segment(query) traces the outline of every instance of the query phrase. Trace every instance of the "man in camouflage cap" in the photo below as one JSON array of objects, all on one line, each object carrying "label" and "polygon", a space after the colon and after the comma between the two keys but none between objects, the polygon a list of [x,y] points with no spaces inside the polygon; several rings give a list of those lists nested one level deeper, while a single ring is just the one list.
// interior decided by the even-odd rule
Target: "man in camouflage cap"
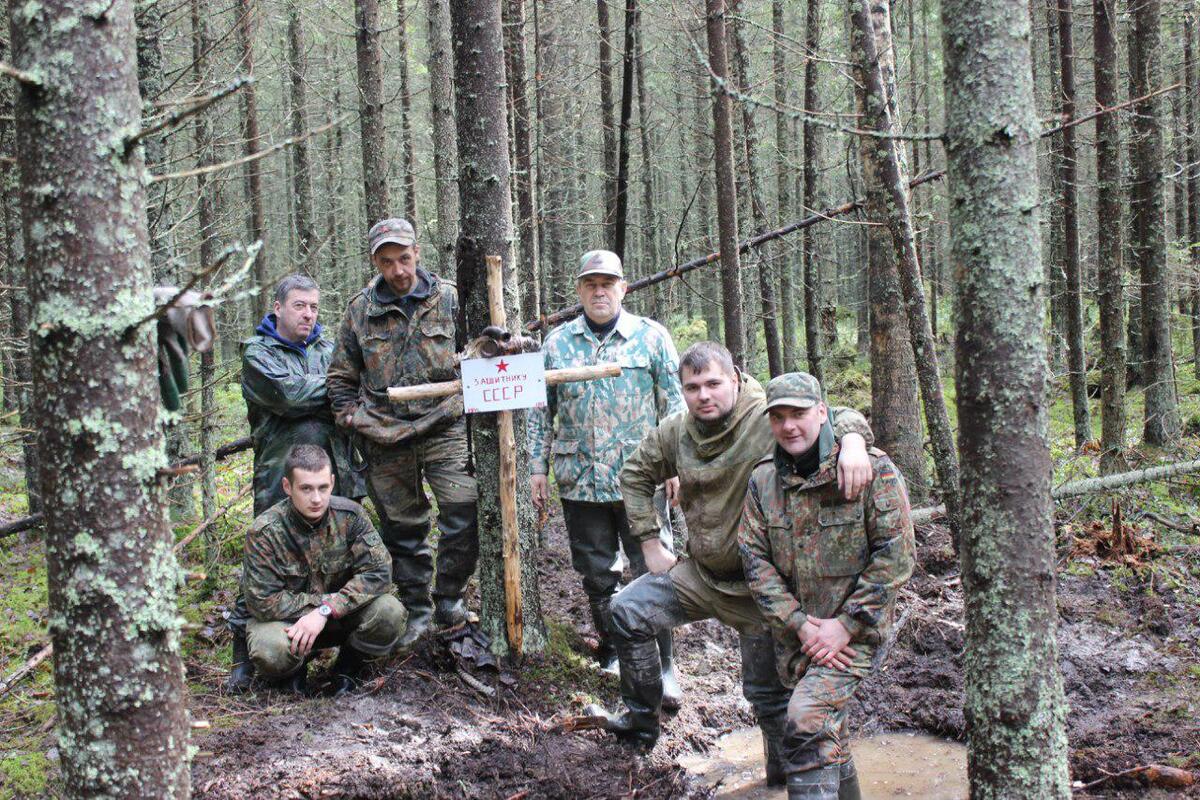
[{"label": "man in camouflage cap", "polygon": [[[621,466],[647,433],[668,416],[684,407],[678,377],[678,356],[670,335],[662,325],[621,308],[626,289],[620,257],[610,251],[596,250],[583,254],[575,285],[585,314],[551,331],[542,346],[546,370],[617,362],[622,368],[621,376],[547,387],[547,406],[528,413],[533,503],[541,510],[548,504],[548,478],[552,460],[575,570],[581,575],[599,642],[596,656],[603,670],[617,672],[617,659],[611,640],[610,601],[620,587],[622,546],[635,577],[647,571],[639,543],[631,535],[618,481]],[[681,695],[674,673],[671,631],[665,631],[658,641],[666,704],[677,706]],[[673,543],[668,510],[660,534],[668,548]],[[667,480],[669,494],[679,485],[676,478]]]},{"label": "man in camouflage cap", "polygon": [[[432,623],[448,627],[468,620],[463,594],[478,558],[477,483],[468,470],[468,448],[461,393],[445,398],[392,403],[386,395],[389,387],[455,380],[456,371],[458,295],[454,284],[422,268],[414,229],[406,219],[386,219],[369,230],[370,258],[379,274],[350,301],[340,328],[328,375],[329,395],[337,422],[361,437],[367,464],[367,488],[381,521],[381,535],[393,559],[393,578],[410,619],[401,647],[410,646]],[[433,560],[429,541],[431,504],[421,485],[427,480],[437,500],[439,539],[436,582],[430,600]]]},{"label": "man in camouflage cap", "polygon": [[257,517],[246,537],[242,589],[253,618],[247,627],[250,657],[262,676],[282,682],[296,693],[307,694],[306,661],[314,650],[337,646],[339,650],[330,691],[336,697],[354,689],[366,659],[389,655],[405,629],[406,610],[390,593],[391,559],[364,509],[355,502],[333,495],[333,477],[329,456],[320,446],[304,444],[293,447],[286,458],[282,485],[287,497]]},{"label": "man in camouflage cap", "polygon": [[[749,474],[772,446],[771,432],[764,415],[764,391],[754,378],[737,369],[728,350],[715,342],[700,342],[688,348],[680,358],[680,375],[687,411],[669,417],[647,435],[621,471],[621,488],[634,536],[640,541],[649,571],[618,593],[612,604],[614,638],[620,662],[621,690],[627,711],[613,715],[598,706],[589,706],[587,714],[605,717],[605,728],[634,743],[652,747],[658,738],[662,688],[654,643],[661,631],[712,617],[739,631],[743,693],[754,709],[765,743],[768,782],[775,785],[784,783],[781,747],[789,693],[774,669],[773,643],[766,619],[749,592],[738,553],[737,534]],[[839,483],[848,497],[857,493],[871,478],[866,449],[872,435],[864,417],[851,409],[838,409],[831,434],[842,438],[845,446],[837,466]],[[689,533],[686,557],[678,559],[660,543],[652,498],[656,484],[676,475],[680,479],[679,498]]]},{"label": "man in camouflage cap", "polygon": [[[254,450],[254,513],[256,517],[285,498],[283,486],[284,460],[293,445],[308,443],[321,446],[332,459],[336,493],[357,501],[367,494],[361,475],[353,469],[348,435],[335,426],[326,389],[326,373],[335,345],[322,337],[322,326],[317,320],[320,296],[318,284],[309,276],[294,274],[283,278],[276,287],[272,312],[263,317],[254,336],[242,342],[241,386],[247,409]],[[249,618],[244,599],[239,594],[229,618],[233,652],[233,667],[225,688],[236,693],[250,687],[254,669],[248,655],[245,626]]]},{"label": "man in camouflage cap", "polygon": [[873,656],[890,629],[898,588],[912,575],[915,549],[909,503],[903,478],[888,456],[874,447],[869,450],[873,479],[863,495],[850,501],[837,489],[834,475],[840,450],[830,431],[819,382],[807,373],[788,373],[768,383],[766,410],[775,444],[773,453],[758,463],[750,477],[738,539],[740,552],[751,593],[772,627],[776,645],[777,667],[781,680],[792,689],[782,747],[789,800],[855,800],[860,797],[846,723],[849,699],[872,668]]}]

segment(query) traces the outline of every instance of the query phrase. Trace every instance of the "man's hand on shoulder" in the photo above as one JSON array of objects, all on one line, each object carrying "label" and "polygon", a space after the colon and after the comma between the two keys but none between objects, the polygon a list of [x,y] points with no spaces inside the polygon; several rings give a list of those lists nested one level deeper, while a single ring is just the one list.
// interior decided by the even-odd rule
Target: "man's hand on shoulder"
[{"label": "man's hand on shoulder", "polygon": [[681,500],[680,478],[676,476],[667,479],[664,484],[666,499],[670,506],[679,507]]},{"label": "man's hand on shoulder", "polygon": [[837,467],[838,484],[846,500],[854,500],[870,483],[873,478],[873,471],[864,438],[858,433],[848,433],[842,437]]},{"label": "man's hand on shoulder", "polygon": [[307,656],[320,633],[322,632],[326,624],[327,616],[320,613],[319,609],[313,609],[284,631],[290,639],[290,650],[294,655]]},{"label": "man's hand on shoulder", "polygon": [[850,635],[838,619],[821,619],[807,614],[807,619],[801,628],[799,635],[803,650],[815,663],[844,671],[848,669],[857,652],[849,646]]}]

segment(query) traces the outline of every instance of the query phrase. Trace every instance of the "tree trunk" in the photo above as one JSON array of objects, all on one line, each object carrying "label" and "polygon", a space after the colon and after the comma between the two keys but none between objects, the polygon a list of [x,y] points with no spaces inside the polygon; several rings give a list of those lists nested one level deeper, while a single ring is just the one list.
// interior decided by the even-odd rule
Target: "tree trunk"
[{"label": "tree trunk", "polygon": [[[652,143],[651,124],[645,77],[646,48],[644,38],[645,32],[639,15],[636,21],[636,70],[639,128],[642,163],[641,175],[646,237],[646,262],[650,271],[658,269],[660,262],[660,231],[661,227],[656,208],[654,157],[656,150]],[[650,290],[648,301],[648,315],[657,320],[663,318],[659,300],[661,292],[657,287]]]},{"label": "tree trunk", "polygon": [[[1078,215],[1077,164],[1074,127],[1067,127],[1060,133],[1060,156],[1059,167],[1064,250],[1065,292],[1063,299],[1066,321],[1069,378],[1076,448],[1093,441],[1087,393],[1087,371],[1085,345]],[[1058,4],[1058,29],[1063,118],[1069,120],[1076,117],[1072,0],[1055,0]]]},{"label": "tree trunk", "polygon": [[1188,197],[1187,220],[1188,262],[1194,282],[1191,295],[1191,318],[1193,353],[1193,369],[1196,377],[1200,379],[1200,168],[1196,165],[1200,155],[1200,147],[1197,143],[1196,97],[1200,89],[1200,73],[1194,60],[1195,50],[1196,22],[1194,8],[1184,15],[1185,46],[1184,57],[1185,73],[1187,156],[1187,193]]},{"label": "tree trunk", "polygon": [[397,19],[398,41],[396,57],[399,69],[400,119],[402,176],[404,199],[404,215],[413,225],[417,225],[415,161],[412,128],[411,92],[409,72],[409,43],[408,14],[406,0],[397,0]]},{"label": "tree trunk", "polygon": [[[1127,468],[1124,456],[1126,422],[1125,409],[1126,378],[1122,246],[1122,226],[1113,222],[1122,218],[1120,129],[1118,118],[1110,113],[1096,118],[1097,230],[1098,234],[1097,299],[1099,307],[1102,423],[1100,465],[1104,474],[1120,472]],[[1101,107],[1111,107],[1119,102],[1116,29],[1117,23],[1116,0],[1093,0],[1094,32],[1094,75],[1096,104]]]},{"label": "tree trunk", "polygon": [[895,263],[906,309],[910,341],[939,481],[956,543],[959,524],[959,466],[942,388],[938,354],[925,304],[924,289],[908,201],[908,177],[901,158],[902,146],[892,136],[899,132],[887,98],[896,92],[896,84],[885,79],[881,62],[885,57],[877,45],[889,43],[889,11],[885,0],[852,0],[851,12],[865,109],[859,123],[861,127],[884,134],[877,138],[866,138],[860,143],[866,182],[880,184],[884,203],[881,208],[891,237]]},{"label": "tree trunk", "polygon": [[[461,224],[457,247],[458,279],[463,334],[476,334],[490,323],[486,279],[485,256],[499,255],[505,263],[505,306],[516,309],[519,305],[511,252],[512,220],[508,134],[505,116],[503,40],[499,2],[481,3],[476,0],[450,0],[454,54]],[[498,651],[507,652],[501,526],[499,499],[499,445],[496,418],[490,414],[471,417],[472,449],[479,488],[479,509],[481,624]],[[525,653],[543,651],[546,641],[536,570],[536,542],[527,473],[519,473],[517,488]],[[516,418],[517,463],[525,463],[528,456],[522,415]],[[519,330],[521,321],[517,313],[509,316],[509,329]]]},{"label": "tree trunk", "polygon": [[600,83],[600,117],[602,136],[604,175],[604,221],[606,247],[615,250],[616,242],[615,220],[616,215],[617,145],[613,111],[611,27],[608,0],[597,0],[597,13],[599,52],[598,72]]},{"label": "tree trunk", "polygon": [[[1060,202],[1047,203],[1049,243],[1044,253],[1046,275],[1050,290],[1051,337],[1050,362],[1056,373],[1060,369],[1068,335],[1067,326],[1066,280],[1064,270],[1067,257],[1064,233],[1064,209]],[[1060,50],[1059,17],[1059,0],[1046,0],[1045,14],[1047,22],[1048,62],[1048,78],[1050,90],[1050,110],[1055,120],[1062,120],[1064,112],[1064,97],[1061,75],[1062,56]],[[1063,175],[1063,140],[1061,136],[1050,138],[1047,143],[1049,154],[1049,197],[1060,198],[1064,196]]]},{"label": "tree trunk", "polygon": [[[1170,334],[1169,279],[1166,252],[1163,163],[1163,135],[1161,125],[1161,96],[1156,96],[1137,106],[1133,122],[1136,159],[1133,166],[1135,180],[1131,203],[1136,256],[1141,276],[1141,315],[1143,346],[1143,373],[1145,392],[1144,440],[1148,444],[1164,447],[1175,447],[1181,434],[1181,425],[1176,394]],[[1133,13],[1134,41],[1136,49],[1132,79],[1136,97],[1144,96],[1161,85],[1160,65],[1161,57],[1160,0],[1139,0]]]},{"label": "tree trunk", "polygon": [[[805,323],[805,340],[809,372],[824,385],[824,347],[821,322],[823,282],[821,276],[822,267],[818,258],[815,230],[806,229],[803,235],[803,268]],[[821,43],[821,13],[823,0],[808,0],[806,14],[804,93],[804,109],[810,114],[818,113],[820,107],[818,54]],[[806,113],[803,125],[803,213],[808,214],[819,210],[823,205],[820,187],[821,130]]]},{"label": "tree trunk", "polygon": [[290,82],[290,120],[291,134],[298,141],[291,147],[293,188],[295,203],[295,227],[297,239],[297,263],[301,272],[314,277],[316,269],[314,258],[317,245],[308,140],[303,138],[308,128],[306,91],[307,73],[307,57],[298,0],[289,0],[287,33]]},{"label": "tree trunk", "polygon": [[[785,25],[783,0],[772,0],[772,53],[774,102],[777,108],[775,116],[776,162],[776,215],[779,220],[790,219],[792,215],[791,182],[793,178],[790,162],[793,156],[788,117],[784,110],[788,103],[786,59],[784,47]],[[799,369],[796,350],[796,327],[794,271],[789,246],[780,244],[775,250],[774,258],[779,267],[780,289],[780,308],[783,370],[789,372]]]},{"label": "tree trunk", "polygon": [[451,50],[449,9],[448,0],[426,0],[428,21],[428,62],[433,155],[436,189],[436,237],[430,237],[426,230],[426,239],[436,243],[437,265],[442,274],[452,279],[455,275],[454,252],[458,221],[458,191],[456,183],[456,166],[457,138],[455,128],[453,86],[453,58]]},{"label": "tree trunk", "polygon": [[[879,159],[867,156],[875,142],[859,141],[868,221],[879,224],[870,227],[868,238],[870,242],[869,276],[871,346],[872,425],[879,447],[890,455],[904,474],[914,503],[923,504],[928,492],[926,479],[917,374],[896,253],[891,236],[885,226],[893,210],[894,200],[886,186],[886,176],[879,172]],[[856,92],[861,126],[869,129],[887,125],[886,116],[894,105],[894,98],[884,94],[877,103],[868,96],[862,74],[868,62],[863,51],[865,44],[861,32],[855,38],[855,64],[860,75]],[[875,16],[874,37],[882,85],[895,86],[892,39],[888,6],[881,0],[873,0],[871,8]],[[849,12],[857,11],[861,0],[850,0]]]},{"label": "tree trunk", "polygon": [[[750,103],[741,102],[744,151],[746,160],[746,179],[748,205],[751,213],[753,236],[768,230],[763,198],[764,193],[758,156],[759,137],[753,113],[754,109]],[[773,377],[783,372],[782,354],[778,328],[778,312],[775,295],[774,276],[769,268],[771,261],[756,254],[750,257],[758,260],[759,289],[761,296],[761,315],[768,361],[768,373]],[[735,22],[732,27],[736,84],[739,91],[748,95],[752,93],[749,61],[740,23]],[[754,335],[752,326],[747,334]]]},{"label": "tree trunk", "polygon": [[[710,120],[712,111],[705,99],[710,98],[709,81],[699,69],[694,73],[696,165],[705,165],[696,170],[696,193],[695,214],[701,252],[711,252],[717,248],[711,234],[713,197],[712,171],[707,167],[714,161],[714,149]],[[723,276],[715,271],[702,277],[697,283],[698,299],[705,322],[707,339],[718,342],[722,337],[722,314],[719,294]]]},{"label": "tree trunk", "polygon": [[621,258],[625,260],[628,217],[629,133],[632,112],[634,43],[637,20],[639,14],[637,0],[625,0],[624,39],[622,86],[618,139],[618,157],[614,196],[613,251]]},{"label": "tree trunk", "polygon": [[367,220],[364,229],[392,215],[387,186],[388,161],[385,136],[382,53],[380,39],[381,18],[379,0],[355,0],[356,56],[360,118],[361,148],[365,209]]},{"label": "tree trunk", "polygon": [[531,121],[526,82],[525,0],[505,0],[509,3],[510,22],[506,38],[512,71],[508,79],[512,91],[516,161],[516,193],[518,200],[518,224],[520,248],[518,271],[522,302],[521,317],[532,320],[541,316],[539,283],[540,275],[537,223],[538,217],[534,204],[534,182]]},{"label": "tree trunk", "polygon": [[962,569],[966,626],[965,708],[971,800],[1021,797],[1066,800],[1070,797],[1064,703],[1056,642],[1055,555],[1050,489],[1052,466],[1046,433],[1048,424],[1043,282],[1037,215],[1036,119],[1030,61],[1030,19],[1025,0],[942,0],[951,250],[960,277],[956,347],[957,398],[962,464]]},{"label": "tree trunk", "polygon": [[[113,0],[99,12],[66,0],[52,0],[11,14],[15,67],[39,74],[41,87],[20,89],[15,112],[31,305],[41,326],[32,344],[32,424],[37,428],[45,518],[47,567],[62,789],[71,798],[114,797],[187,798],[190,787],[187,754],[189,736],[175,588],[179,579],[156,468],[163,462],[153,325],[131,327],[153,310],[141,147],[124,158],[119,147],[97,147],[98,142],[114,143],[114,132],[137,130],[140,113],[136,75],[133,7],[129,0]],[[63,265],[88,264],[89,280]],[[41,235],[45,231],[70,231],[72,235]]]},{"label": "tree trunk", "polygon": [[706,28],[710,68],[713,74],[712,99],[715,171],[723,314],[725,344],[733,356],[734,364],[747,369],[742,307],[741,269],[737,247],[738,235],[737,200],[734,167],[731,100],[723,85],[729,78],[725,24],[726,0],[706,0]]},{"label": "tree trunk", "polygon": [[[248,209],[247,224],[247,238],[251,242],[266,240],[262,185],[262,160],[256,159],[246,163],[243,168],[243,188]],[[239,0],[239,17],[237,27],[237,35],[243,74],[253,75],[255,70],[253,45],[257,21],[257,0]],[[257,89],[253,82],[239,89],[242,119],[242,144],[244,157],[253,157],[259,150],[259,128],[257,106]],[[248,305],[253,320],[261,309],[270,305],[269,248],[264,248],[254,264],[254,281],[260,291],[259,296],[249,298]]]},{"label": "tree trunk", "polygon": [[542,209],[539,230],[545,243],[544,271],[546,310],[557,307],[569,298],[571,275],[567,275],[564,253],[564,218],[570,206],[568,179],[564,173],[564,165],[568,159],[567,136],[567,107],[560,89],[561,83],[553,78],[560,78],[560,51],[562,46],[558,38],[559,20],[550,11],[555,7],[547,0],[534,0],[541,3],[543,22],[539,31],[536,45],[540,61],[542,78],[536,82],[541,98],[539,106],[542,168],[536,176],[543,187],[545,204]]}]

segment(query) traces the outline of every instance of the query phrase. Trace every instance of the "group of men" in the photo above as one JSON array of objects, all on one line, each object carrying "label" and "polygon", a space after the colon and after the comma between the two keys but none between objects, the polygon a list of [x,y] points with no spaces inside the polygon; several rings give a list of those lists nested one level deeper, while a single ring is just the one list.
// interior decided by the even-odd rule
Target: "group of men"
[{"label": "group of men", "polygon": [[[550,503],[549,476],[557,483],[574,569],[580,574],[599,643],[595,655],[601,668],[619,674],[624,711],[588,707],[604,728],[637,745],[653,747],[659,735],[660,711],[683,700],[673,661],[672,629],[713,617],[739,632],[743,689],[763,732],[768,784],[787,785],[789,798],[853,798],[859,796],[846,727],[847,705],[888,631],[898,588],[913,571],[913,534],[904,480],[886,454],[873,448],[870,425],[854,410],[826,407],[818,381],[803,373],[780,375],[764,387],[738,367],[722,345],[700,341],[679,356],[665,327],[622,308],[626,287],[621,260],[601,249],[583,254],[575,283],[584,314],[548,333],[542,347],[547,369],[617,362],[621,376],[547,387],[547,406],[528,412],[532,502],[542,510]],[[461,396],[401,403],[388,400],[387,388],[453,380],[457,365],[455,285],[423,269],[413,226],[390,218],[369,231],[370,257],[379,274],[350,301],[334,344],[320,337],[317,284],[299,275],[281,281],[270,313],[243,349],[243,383],[255,444],[255,522],[246,539],[241,595],[230,621],[234,644],[233,690],[247,688],[254,672],[304,693],[307,656],[316,648],[340,646],[330,685],[334,695],[352,691],[367,661],[410,646],[426,631],[469,622],[463,594],[478,557],[476,484],[470,472]],[[687,532],[686,557],[675,557],[669,503],[681,509]],[[439,539],[435,573],[429,541],[431,508],[423,480],[437,498]],[[357,501],[369,494],[381,522],[378,534]],[[625,566],[634,580],[620,587]]]}]

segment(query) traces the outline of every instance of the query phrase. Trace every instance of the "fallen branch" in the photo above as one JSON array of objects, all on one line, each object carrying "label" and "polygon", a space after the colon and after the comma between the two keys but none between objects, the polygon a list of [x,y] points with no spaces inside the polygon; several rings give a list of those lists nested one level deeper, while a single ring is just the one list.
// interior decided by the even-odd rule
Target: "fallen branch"
[{"label": "fallen branch", "polygon": [[28,659],[16,670],[0,684],[0,699],[10,692],[14,686],[34,671],[52,652],[52,645],[46,645],[33,656]]},{"label": "fallen branch", "polygon": [[484,696],[489,697],[493,697],[496,692],[494,688],[485,684],[461,668],[456,668],[456,672],[459,678],[469,687]]},{"label": "fallen branch", "polygon": [[245,485],[232,500],[225,506],[217,511],[180,540],[174,545],[173,552],[178,553],[208,528],[217,520],[234,508],[253,488],[253,483]]},{"label": "fallen branch", "polygon": [[[1130,485],[1200,472],[1200,460],[1193,460],[1093,478],[1084,479],[1065,483],[1052,490],[1051,495],[1053,499],[1058,500],[1082,495],[1099,493],[1111,489]],[[925,524],[945,514],[945,506],[940,506],[915,509],[912,513],[913,524]]]},{"label": "fallen branch", "polygon": [[0,526],[0,539],[41,525],[45,516],[41,512],[16,519]]},{"label": "fallen branch", "polygon": [[1161,787],[1178,788],[1185,788],[1196,784],[1198,779],[1195,772],[1173,767],[1156,764],[1150,764],[1131,768],[1114,773],[1105,772],[1104,776],[1079,787],[1085,790],[1089,790],[1099,785],[1116,778],[1137,776],[1143,778],[1148,784]]}]

